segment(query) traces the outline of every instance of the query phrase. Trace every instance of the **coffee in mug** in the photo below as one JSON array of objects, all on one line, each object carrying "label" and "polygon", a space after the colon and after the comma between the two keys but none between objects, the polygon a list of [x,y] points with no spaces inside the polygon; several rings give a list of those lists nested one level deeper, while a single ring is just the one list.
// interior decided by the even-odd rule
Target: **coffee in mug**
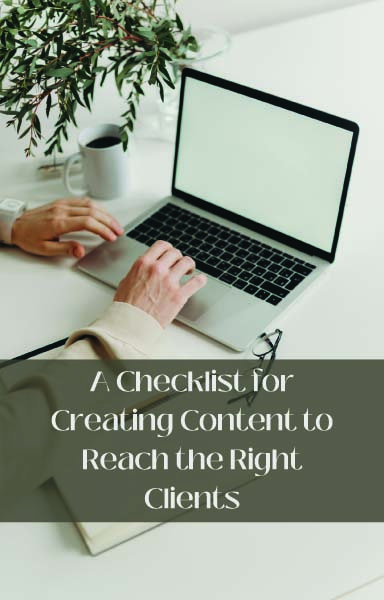
[{"label": "coffee in mug", "polygon": [[[119,126],[111,124],[105,124],[83,130],[78,136],[79,152],[69,157],[66,161],[64,167],[64,182],[68,192],[72,195],[78,196],[89,195],[96,199],[108,199],[124,196],[128,191],[128,172],[127,155],[123,149]],[[70,173],[72,164],[79,161],[81,161],[85,185],[83,189],[76,188],[72,185]]]}]

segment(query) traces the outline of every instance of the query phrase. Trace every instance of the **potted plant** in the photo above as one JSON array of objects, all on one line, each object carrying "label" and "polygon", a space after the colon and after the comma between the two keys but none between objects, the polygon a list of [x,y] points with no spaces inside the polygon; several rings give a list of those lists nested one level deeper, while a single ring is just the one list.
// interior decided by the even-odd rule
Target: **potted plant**
[{"label": "potted plant", "polygon": [[0,108],[9,118],[6,124],[15,126],[19,137],[26,138],[25,154],[29,157],[43,136],[40,114],[43,110],[48,117],[54,109],[55,118],[54,131],[46,142],[45,154],[49,155],[56,151],[62,152],[62,141],[68,137],[67,128],[70,122],[76,125],[76,110],[79,105],[91,109],[95,88],[103,85],[107,77],[114,77],[117,88],[126,101],[126,109],[122,116],[124,120],[121,133],[124,148],[127,148],[129,135],[133,130],[140,97],[144,95],[144,83],[157,86],[160,98],[164,99],[164,87],[175,88],[169,68],[173,61],[198,50],[198,44],[190,29],[185,28],[175,9],[175,0],[130,0],[2,0],[9,10],[0,20]]}]

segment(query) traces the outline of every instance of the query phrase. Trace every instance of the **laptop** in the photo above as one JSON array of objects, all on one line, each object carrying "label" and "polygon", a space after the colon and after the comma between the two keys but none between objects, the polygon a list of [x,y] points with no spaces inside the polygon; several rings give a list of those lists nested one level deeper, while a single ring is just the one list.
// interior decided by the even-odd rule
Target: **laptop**
[{"label": "laptop", "polygon": [[105,243],[91,252],[77,264],[82,271],[115,288],[136,259],[158,239],[169,241],[184,254],[192,257],[196,263],[196,269],[208,275],[208,284],[189,300],[178,316],[178,320],[237,351],[243,351],[255,336],[303,293],[335,259],[336,252],[359,130],[357,123],[189,68],[183,69],[171,196],[165,198],[126,227],[125,234],[113,244]]}]

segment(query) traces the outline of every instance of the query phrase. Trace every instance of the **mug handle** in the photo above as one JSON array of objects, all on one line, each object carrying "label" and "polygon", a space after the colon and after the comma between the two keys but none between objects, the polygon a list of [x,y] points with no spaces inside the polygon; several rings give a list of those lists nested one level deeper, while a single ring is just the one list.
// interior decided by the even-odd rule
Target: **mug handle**
[{"label": "mug handle", "polygon": [[64,164],[64,183],[67,190],[69,194],[76,196],[83,196],[87,194],[87,190],[85,188],[81,189],[82,188],[76,188],[72,187],[70,180],[70,174],[71,166],[77,162],[81,160],[81,155],[79,152],[74,154],[67,158]]}]

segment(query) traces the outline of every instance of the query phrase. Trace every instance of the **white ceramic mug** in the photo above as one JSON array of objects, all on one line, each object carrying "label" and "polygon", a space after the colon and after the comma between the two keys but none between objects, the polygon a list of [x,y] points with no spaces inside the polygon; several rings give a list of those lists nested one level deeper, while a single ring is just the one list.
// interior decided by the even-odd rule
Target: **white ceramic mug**
[{"label": "white ceramic mug", "polygon": [[[69,157],[64,164],[64,182],[68,192],[72,195],[78,196],[89,195],[96,199],[106,199],[120,197],[128,192],[128,166],[127,155],[123,150],[119,126],[112,124],[103,124],[98,126],[87,128],[80,133],[78,138],[79,152]],[[85,188],[81,189],[73,187],[70,180],[71,165],[81,160],[84,177]],[[95,142],[100,144],[102,140],[108,138],[119,140],[116,144],[111,140],[111,144],[101,147],[94,147]]]}]

